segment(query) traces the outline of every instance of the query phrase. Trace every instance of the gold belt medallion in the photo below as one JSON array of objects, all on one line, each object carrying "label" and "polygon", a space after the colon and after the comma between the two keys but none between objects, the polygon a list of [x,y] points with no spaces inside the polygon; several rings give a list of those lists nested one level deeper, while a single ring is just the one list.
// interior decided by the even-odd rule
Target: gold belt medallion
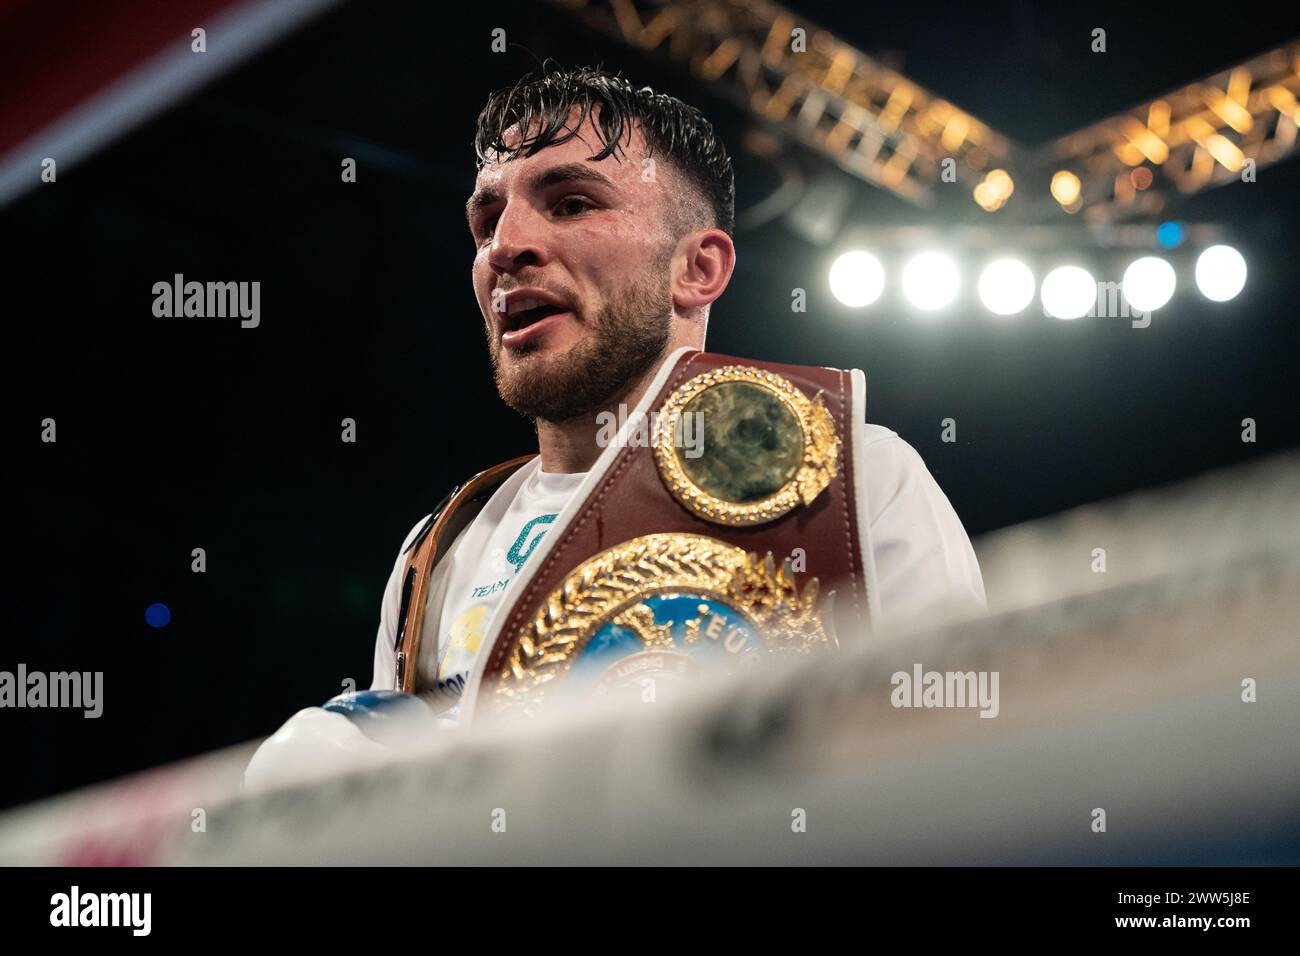
[{"label": "gold belt medallion", "polygon": [[[771,522],[801,505],[810,505],[836,476],[840,442],[833,420],[819,395],[810,400],[794,383],[773,372],[749,366],[731,365],[698,375],[675,390],[664,403],[654,435],[654,455],[660,475],[672,496],[695,515],[708,521],[731,526],[749,526]],[[696,441],[683,441],[686,431],[698,437]]]}]

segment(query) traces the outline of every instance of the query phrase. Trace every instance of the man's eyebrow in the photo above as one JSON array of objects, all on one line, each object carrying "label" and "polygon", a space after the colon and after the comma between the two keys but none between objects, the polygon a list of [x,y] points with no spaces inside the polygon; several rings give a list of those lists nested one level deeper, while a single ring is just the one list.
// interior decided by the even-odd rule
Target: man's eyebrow
[{"label": "man's eyebrow", "polygon": [[[527,185],[531,191],[537,192],[559,183],[570,182],[593,182],[612,189],[615,188],[613,182],[596,170],[582,163],[575,162],[557,165],[533,174]],[[466,203],[466,219],[472,224],[473,219],[479,210],[498,201],[501,197],[497,190],[490,186],[474,193]]]}]

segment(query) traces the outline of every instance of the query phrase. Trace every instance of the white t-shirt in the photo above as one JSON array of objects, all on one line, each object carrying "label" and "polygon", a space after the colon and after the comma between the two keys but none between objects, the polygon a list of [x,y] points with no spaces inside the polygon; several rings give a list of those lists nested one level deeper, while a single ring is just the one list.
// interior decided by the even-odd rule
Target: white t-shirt
[{"label": "white t-shirt", "polygon": [[428,699],[445,723],[453,724],[459,721],[460,698],[479,654],[487,652],[481,644],[509,582],[523,569],[553,521],[585,478],[587,473],[543,473],[539,458],[535,458],[499,488],[454,542],[430,583],[430,615],[442,608],[435,631],[427,627],[421,641],[417,685],[433,689]]},{"label": "white t-shirt", "polygon": [[[890,429],[870,424],[863,426],[863,466],[858,473],[858,494],[865,499],[872,558],[867,562],[868,587],[874,592],[873,611],[879,622],[945,610],[984,607],[985,595],[978,563],[963,525],[916,450]],[[502,484],[433,570],[417,682],[422,688],[440,682],[435,706],[444,706],[446,723],[458,721],[460,694],[478,654],[487,652],[482,641],[507,584],[525,565],[536,544],[587,474],[544,474],[536,457]],[[395,675],[395,642],[405,550],[429,516],[416,523],[404,541],[385,589],[375,650],[372,689],[392,689]]]}]

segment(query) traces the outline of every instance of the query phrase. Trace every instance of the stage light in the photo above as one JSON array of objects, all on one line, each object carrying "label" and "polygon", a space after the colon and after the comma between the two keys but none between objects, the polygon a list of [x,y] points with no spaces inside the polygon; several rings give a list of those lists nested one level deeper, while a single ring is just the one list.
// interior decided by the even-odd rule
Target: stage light
[{"label": "stage light", "polygon": [[1003,169],[998,168],[990,171],[985,178],[996,191],[998,196],[1004,198],[1009,198],[1014,191],[1014,182],[1008,173]]},{"label": "stage light", "polygon": [[1063,206],[1070,206],[1080,199],[1081,182],[1078,176],[1068,170],[1061,170],[1054,174],[1051,183],[1050,192],[1057,202]]},{"label": "stage light", "polygon": [[1014,182],[1005,169],[992,169],[973,190],[974,200],[987,212],[994,212],[1002,207],[1014,191]]},{"label": "stage light", "polygon": [[884,291],[885,277],[883,267],[876,257],[864,251],[853,251],[840,255],[832,264],[829,275],[831,291],[837,300],[849,307],[863,307],[874,303]]},{"label": "stage light", "polygon": [[1142,257],[1130,264],[1123,274],[1121,288],[1124,296],[1132,307],[1144,313],[1159,309],[1169,301],[1175,291],[1176,279],[1173,267],[1166,261],[1157,257]]},{"label": "stage light", "polygon": [[951,303],[958,293],[959,275],[956,263],[949,256],[935,252],[925,252],[915,256],[905,265],[901,278],[904,295],[911,304],[924,311],[934,311]]},{"label": "stage light", "polygon": [[1024,310],[1033,299],[1035,288],[1034,276],[1029,267],[1017,259],[1005,258],[990,263],[982,272],[978,282],[978,295],[987,309],[998,315],[1014,315]]},{"label": "stage light", "polygon": [[1215,245],[1204,250],[1197,259],[1195,267],[1195,280],[1198,288],[1205,297],[1216,302],[1228,301],[1240,293],[1245,284],[1247,273],[1246,261],[1237,250],[1228,245]]},{"label": "stage light", "polygon": [[1096,282],[1092,275],[1084,269],[1076,266],[1064,266],[1050,271],[1043,281],[1040,292],[1042,304],[1048,315],[1062,319],[1075,319],[1088,313],[1095,305],[1097,294]]},{"label": "stage light", "polygon": [[1168,249],[1175,248],[1183,242],[1185,236],[1182,224],[1177,221],[1166,221],[1157,226],[1156,237],[1160,245]]}]

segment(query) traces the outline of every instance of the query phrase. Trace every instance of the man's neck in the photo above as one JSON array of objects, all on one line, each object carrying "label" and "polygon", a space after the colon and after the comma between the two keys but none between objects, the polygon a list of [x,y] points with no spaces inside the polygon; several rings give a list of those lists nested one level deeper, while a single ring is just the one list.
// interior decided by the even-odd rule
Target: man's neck
[{"label": "man's neck", "polygon": [[[552,422],[538,418],[536,425],[542,471],[549,473],[575,473],[589,471],[603,450],[598,440],[602,431],[601,412],[607,411],[617,416],[620,403],[628,409],[628,415],[641,399],[661,367],[662,359],[627,388],[611,398],[607,406],[575,419],[562,422]],[[616,419],[620,426],[622,419]]]}]

